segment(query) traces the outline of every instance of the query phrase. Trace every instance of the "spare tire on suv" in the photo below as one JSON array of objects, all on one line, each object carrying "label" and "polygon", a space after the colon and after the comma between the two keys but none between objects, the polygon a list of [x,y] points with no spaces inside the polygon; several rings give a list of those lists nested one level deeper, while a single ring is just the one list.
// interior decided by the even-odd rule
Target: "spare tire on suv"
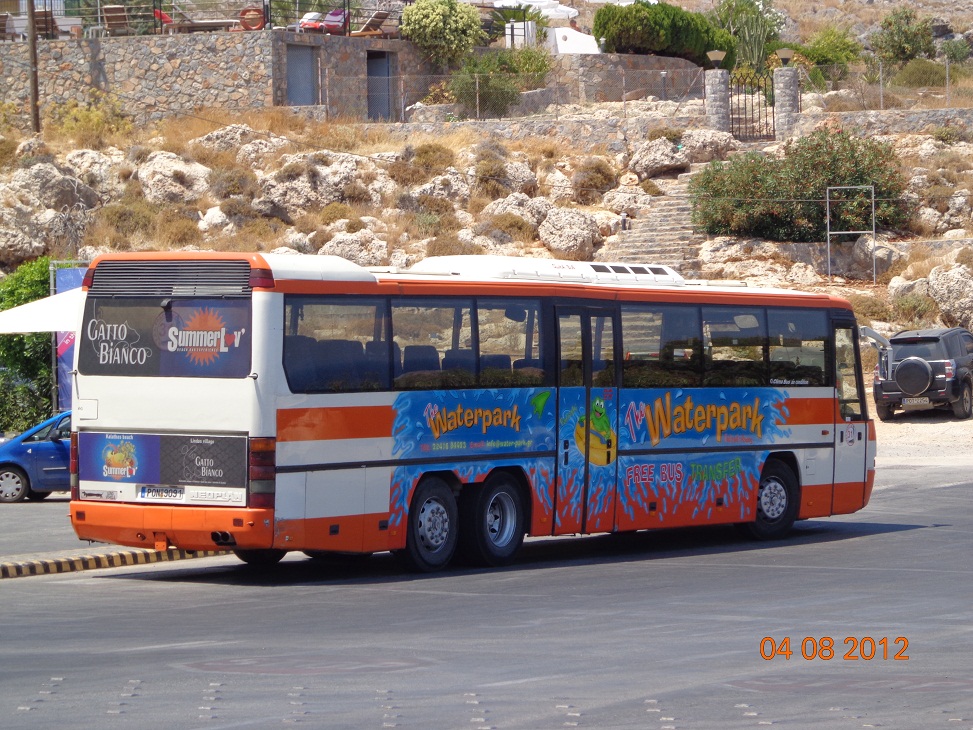
[{"label": "spare tire on suv", "polygon": [[890,338],[891,349],[882,349],[874,377],[873,392],[877,415],[882,420],[890,419],[896,410],[921,410],[940,407],[950,408],[958,418],[970,418],[973,413],[973,334],[962,328],[902,331]]}]

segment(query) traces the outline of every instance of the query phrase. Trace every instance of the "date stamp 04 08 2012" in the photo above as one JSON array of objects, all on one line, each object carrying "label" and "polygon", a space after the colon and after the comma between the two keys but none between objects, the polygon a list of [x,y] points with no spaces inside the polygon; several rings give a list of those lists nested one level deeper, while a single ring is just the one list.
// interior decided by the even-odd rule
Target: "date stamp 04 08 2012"
[{"label": "date stamp 04 08 2012", "polygon": [[[845,649],[843,656],[840,645],[836,651],[836,639],[827,636],[821,637],[809,637],[802,638],[798,656],[808,661],[817,659],[827,661],[840,656],[843,660],[855,661],[862,660],[889,660],[902,661],[910,659],[907,653],[909,645],[908,638],[901,636],[891,639],[887,637],[874,638],[870,636],[856,637],[845,637],[842,642]],[[770,661],[776,658],[790,659],[796,653],[791,647],[791,637],[784,637],[779,640],[768,636],[761,639],[759,646],[759,652],[762,659]]]}]

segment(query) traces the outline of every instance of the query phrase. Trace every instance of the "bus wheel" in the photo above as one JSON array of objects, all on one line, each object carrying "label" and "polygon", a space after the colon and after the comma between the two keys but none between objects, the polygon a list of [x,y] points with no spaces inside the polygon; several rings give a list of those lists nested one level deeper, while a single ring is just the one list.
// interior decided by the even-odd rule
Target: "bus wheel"
[{"label": "bus wheel", "polygon": [[496,566],[507,564],[512,560],[522,545],[525,531],[525,516],[521,493],[514,479],[508,475],[500,473],[490,477],[482,487],[471,490],[461,502],[462,528],[460,534],[460,546],[464,557],[474,564]]},{"label": "bus wheel", "polygon": [[272,566],[278,563],[285,555],[287,551],[276,549],[242,549],[233,551],[238,558],[249,565],[258,568],[264,568]]},{"label": "bus wheel", "polygon": [[447,566],[456,550],[458,525],[458,510],[453,492],[443,479],[432,477],[422,481],[415,491],[409,511],[405,550],[398,553],[410,568],[423,572],[439,571]]},{"label": "bus wheel", "polygon": [[756,520],[746,525],[747,532],[756,539],[765,540],[778,539],[786,535],[795,522],[798,509],[799,491],[797,481],[791,469],[780,460],[770,460],[765,465],[762,473],[757,496],[757,513]]}]

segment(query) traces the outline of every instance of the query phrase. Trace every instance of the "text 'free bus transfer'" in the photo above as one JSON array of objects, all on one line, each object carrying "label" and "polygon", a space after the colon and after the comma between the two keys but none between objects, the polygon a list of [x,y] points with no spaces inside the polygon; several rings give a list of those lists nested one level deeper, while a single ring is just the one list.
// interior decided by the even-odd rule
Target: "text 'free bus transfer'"
[{"label": "text 'free bus transfer'", "polygon": [[71,520],[79,537],[137,547],[232,550],[246,562],[269,565],[291,550],[310,554],[395,552],[418,571],[442,569],[458,551],[479,564],[500,565],[513,559],[526,537],[738,523],[758,538],[780,538],[796,520],[854,512],[867,505],[874,480],[875,431],[866,411],[856,324],[849,303],[836,297],[684,280],[667,267],[489,257],[431,257],[405,271],[366,269],[337,257],[217,253],[102,255],[87,270],[74,385]]}]

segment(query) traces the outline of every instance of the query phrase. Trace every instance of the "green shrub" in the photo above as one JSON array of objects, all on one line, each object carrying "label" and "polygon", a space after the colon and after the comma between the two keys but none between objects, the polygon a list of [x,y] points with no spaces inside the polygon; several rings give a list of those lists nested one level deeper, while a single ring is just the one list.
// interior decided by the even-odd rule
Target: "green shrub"
[{"label": "green shrub", "polygon": [[[751,235],[779,241],[823,241],[827,231],[824,201],[828,187],[870,185],[875,187],[875,212],[877,225],[885,227],[899,227],[908,219],[909,209],[899,200],[906,186],[897,159],[890,145],[854,136],[844,131],[818,130],[810,135],[787,144],[780,159],[771,159],[752,154],[735,157],[726,163],[714,163],[692,178],[689,188],[693,203],[693,221],[713,235]],[[871,201],[857,191],[844,191],[836,201],[832,195],[831,230],[864,230],[871,227]]]},{"label": "green shrub", "polygon": [[900,8],[893,11],[881,21],[880,30],[871,35],[870,40],[872,47],[879,58],[888,65],[902,66],[917,58],[932,58],[935,54],[935,49],[931,19],[927,18],[919,19],[915,11],[908,8]]},{"label": "green shrub", "polygon": [[613,168],[604,158],[596,157],[589,157],[583,159],[572,175],[572,185],[575,191],[575,202],[586,205],[594,204],[600,201],[602,194],[617,186],[617,173]]},{"label": "green shrub", "polygon": [[354,213],[352,209],[348,204],[334,202],[328,204],[321,210],[320,217],[321,225],[327,226],[338,220],[345,219],[350,219],[354,217]]},{"label": "green shrub", "polygon": [[[944,65],[925,59],[916,58],[909,61],[891,80],[892,85],[910,88],[933,87],[942,87],[946,85],[946,69]],[[952,82],[957,80],[956,69],[951,69]]]},{"label": "green shrub", "polygon": [[446,199],[430,195],[419,195],[416,204],[421,211],[442,215],[449,213],[454,213],[453,203]]},{"label": "green shrub", "polygon": [[502,159],[492,158],[479,160],[475,168],[476,182],[475,186],[478,193],[493,199],[504,197],[512,192],[507,183],[505,164]]},{"label": "green shrub", "polygon": [[477,244],[461,242],[454,234],[448,234],[437,237],[428,243],[426,249],[427,256],[471,255],[479,255],[483,253],[483,248]]},{"label": "green shrub", "polygon": [[964,38],[960,38],[950,39],[943,41],[940,47],[943,56],[952,64],[961,64],[966,62],[970,58],[971,50],[969,43]]},{"label": "green shrub", "polygon": [[643,192],[649,195],[656,196],[663,195],[664,193],[653,180],[647,179],[640,182],[639,186]]},{"label": "green shrub", "polygon": [[731,68],[735,65],[736,41],[730,33],[714,25],[701,14],[688,12],[677,7],[660,2],[654,5],[638,2],[628,6],[606,5],[596,12],[593,23],[593,33],[596,38],[604,38],[605,51],[616,53],[656,54],[684,58],[706,68],[709,64],[706,53],[711,50],[723,50],[728,54],[723,63],[723,68]]},{"label": "green shrub", "polygon": [[131,133],[133,126],[131,119],[122,112],[121,106],[115,97],[93,90],[87,103],[83,104],[74,99],[50,108],[48,124],[55,131],[70,137],[80,146],[99,149],[105,146],[111,135]]},{"label": "green shrub", "polygon": [[514,240],[528,242],[533,240],[537,232],[534,226],[516,214],[507,212],[493,216],[490,222],[493,228],[501,231],[511,236]]},{"label": "green shrub", "polygon": [[417,0],[413,4],[407,5],[402,11],[400,30],[404,38],[411,40],[434,65],[446,67],[469,55],[474,47],[483,37],[478,10],[472,6],[455,0]]},{"label": "green shrub", "polygon": [[853,309],[859,323],[870,322],[877,320],[888,322],[892,317],[892,311],[888,304],[883,300],[873,296],[857,294],[851,294],[847,298]]},{"label": "green shrub", "polygon": [[921,325],[929,323],[938,316],[939,308],[935,300],[930,297],[913,293],[895,299],[892,303],[892,310],[896,321],[910,324]]},{"label": "green shrub", "polygon": [[217,197],[222,199],[234,196],[241,196],[252,200],[258,189],[258,183],[256,175],[250,170],[242,167],[233,167],[231,168],[217,168],[210,171],[209,178],[210,191]]},{"label": "green shrub", "polygon": [[651,129],[647,135],[647,140],[650,141],[661,138],[664,138],[676,145],[681,144],[683,135],[686,130],[665,127]]},{"label": "green shrub", "polygon": [[[0,429],[21,431],[36,423],[51,412],[52,356],[52,339],[50,333],[0,335]],[[21,265],[0,282],[0,312],[49,296],[49,260],[46,256]]]},{"label": "green shrub", "polygon": [[0,169],[8,169],[14,166],[16,159],[16,151],[18,144],[16,140],[8,138],[2,138],[0,141]]},{"label": "green shrub", "polygon": [[813,65],[839,65],[847,69],[848,64],[856,62],[861,56],[863,49],[849,28],[843,27],[828,26],[815,33],[803,47],[803,53]]},{"label": "green shrub", "polygon": [[99,210],[96,215],[105,225],[120,235],[127,238],[140,233],[147,234],[153,230],[158,216],[158,208],[142,198],[122,203],[110,203]]},{"label": "green shrub", "polygon": [[467,118],[498,118],[506,116],[509,109],[520,100],[520,87],[518,78],[503,68],[502,58],[499,53],[481,56],[472,56],[466,60],[462,69],[453,75],[450,81],[450,89]]}]

